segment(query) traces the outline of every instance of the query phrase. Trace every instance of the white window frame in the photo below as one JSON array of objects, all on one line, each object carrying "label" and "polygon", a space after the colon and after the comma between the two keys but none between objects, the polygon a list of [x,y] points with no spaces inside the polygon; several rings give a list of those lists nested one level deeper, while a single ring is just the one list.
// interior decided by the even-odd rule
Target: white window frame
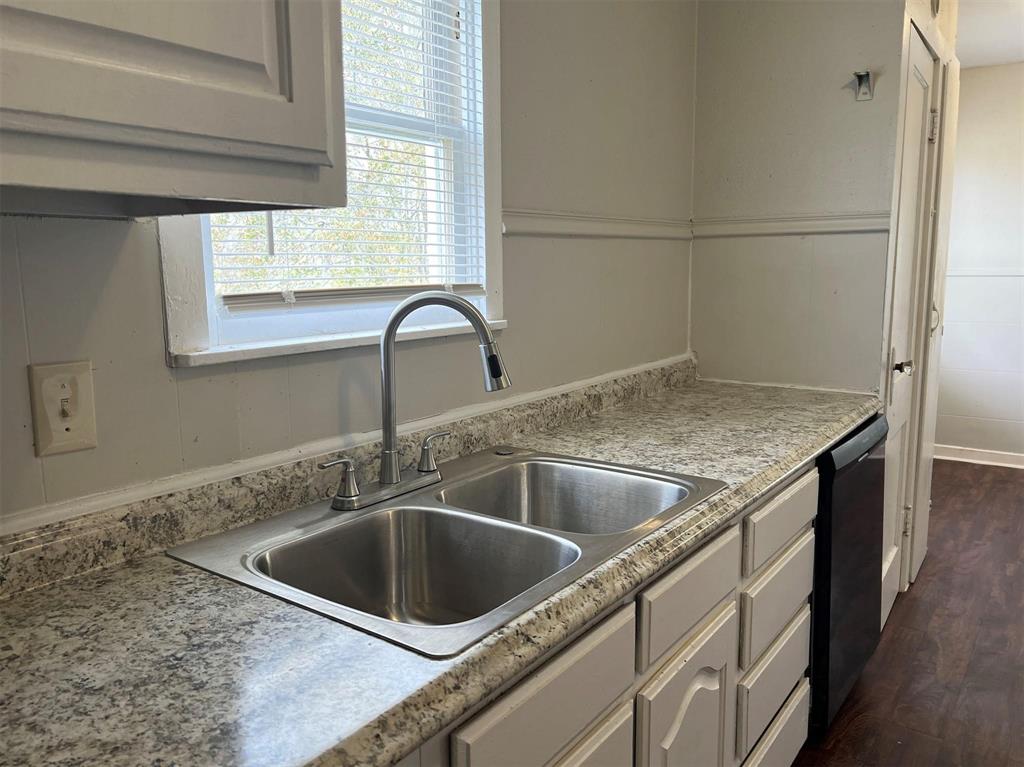
[{"label": "white window frame", "polygon": [[[215,295],[211,271],[207,266],[204,248],[205,227],[202,216],[179,216],[158,219],[168,364],[172,367],[190,367],[334,349],[376,345],[389,313],[401,299],[417,290],[378,289],[355,291],[341,298],[334,295],[294,302],[255,300],[249,305],[233,301],[229,307]],[[484,289],[453,289],[478,305],[492,329],[503,330],[502,262],[500,102],[500,20],[498,0],[481,0],[483,47],[483,64],[485,281]],[[415,312],[399,331],[398,341],[471,333],[473,329],[462,317],[448,309],[428,307]],[[221,339],[243,339],[247,336],[260,338],[224,343]]]}]

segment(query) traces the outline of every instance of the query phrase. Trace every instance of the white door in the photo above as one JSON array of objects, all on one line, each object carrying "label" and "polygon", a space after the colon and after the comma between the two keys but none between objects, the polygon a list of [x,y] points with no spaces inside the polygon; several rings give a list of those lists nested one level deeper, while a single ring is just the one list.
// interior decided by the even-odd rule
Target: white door
[{"label": "white door", "polygon": [[934,234],[935,242],[929,266],[929,283],[924,308],[927,326],[922,365],[924,378],[920,385],[921,390],[919,443],[912,503],[910,556],[903,555],[904,571],[901,579],[904,589],[916,579],[926,554],[931,498],[932,473],[935,448],[939,366],[942,336],[942,315],[945,293],[945,274],[948,257],[948,241],[959,91],[959,63],[954,59],[948,65],[945,76],[941,126],[939,137],[939,171],[936,191],[938,200]]},{"label": "white door", "polygon": [[721,767],[734,762],[736,702],[735,667],[738,643],[736,608],[731,602],[688,644],[673,656],[664,667],[637,695],[637,767]]},{"label": "white door", "polygon": [[934,60],[916,31],[912,29],[905,108],[902,161],[900,172],[890,334],[889,377],[887,416],[890,430],[886,445],[883,544],[881,626],[885,623],[900,587],[901,555],[905,514],[910,511],[908,500],[913,488],[911,474],[916,448],[912,427],[912,410],[914,391],[916,308],[920,293],[917,288],[922,272],[922,260],[929,239],[928,144]]}]

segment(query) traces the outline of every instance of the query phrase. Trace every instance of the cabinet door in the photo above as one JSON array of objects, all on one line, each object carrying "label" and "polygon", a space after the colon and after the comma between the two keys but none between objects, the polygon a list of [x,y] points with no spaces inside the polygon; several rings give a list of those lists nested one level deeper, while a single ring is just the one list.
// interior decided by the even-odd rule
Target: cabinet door
[{"label": "cabinet door", "polygon": [[637,765],[643,767],[706,767],[732,764],[734,757],[735,721],[735,662],[738,642],[737,613],[734,602],[730,601],[695,637],[675,654],[637,696]]},{"label": "cabinet door", "polygon": [[107,142],[318,165],[329,165],[331,150],[325,87],[327,64],[321,4],[294,0],[204,0],[199,2],[112,0],[5,0],[0,9],[4,93],[1,113],[5,129]]},{"label": "cabinet door", "polygon": [[335,0],[15,0],[0,0],[0,77],[3,83],[0,128],[4,212],[82,215],[155,215],[282,206],[340,206],[345,204],[344,104],[342,94],[340,4]]},{"label": "cabinet door", "polygon": [[452,735],[452,767],[518,767],[547,764],[579,736],[633,683],[635,654],[635,609],[629,604],[581,638]]},{"label": "cabinet door", "polygon": [[553,767],[623,767],[633,763],[633,702],[631,700],[622,704],[605,719],[601,722],[578,744],[567,754],[557,761]]}]

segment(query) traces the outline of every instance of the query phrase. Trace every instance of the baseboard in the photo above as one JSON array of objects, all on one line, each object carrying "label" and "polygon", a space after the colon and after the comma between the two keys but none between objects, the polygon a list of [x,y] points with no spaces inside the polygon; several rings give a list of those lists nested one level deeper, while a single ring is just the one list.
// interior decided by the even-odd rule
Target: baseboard
[{"label": "baseboard", "polygon": [[1006,467],[1024,469],[1024,454],[1018,453],[995,451],[947,445],[935,444],[935,458],[939,459]]}]

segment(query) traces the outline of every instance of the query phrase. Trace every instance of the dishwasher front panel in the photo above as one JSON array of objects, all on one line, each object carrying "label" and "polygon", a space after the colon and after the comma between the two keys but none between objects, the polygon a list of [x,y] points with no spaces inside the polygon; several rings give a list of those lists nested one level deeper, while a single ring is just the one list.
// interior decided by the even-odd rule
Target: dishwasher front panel
[{"label": "dishwasher front panel", "polygon": [[881,582],[884,488],[885,442],[888,426],[884,416],[879,416],[853,435],[821,457],[818,462],[820,477],[819,508],[816,524],[815,578],[813,604],[811,681],[812,685],[811,728],[813,735],[823,735],[878,645],[880,634]]}]

